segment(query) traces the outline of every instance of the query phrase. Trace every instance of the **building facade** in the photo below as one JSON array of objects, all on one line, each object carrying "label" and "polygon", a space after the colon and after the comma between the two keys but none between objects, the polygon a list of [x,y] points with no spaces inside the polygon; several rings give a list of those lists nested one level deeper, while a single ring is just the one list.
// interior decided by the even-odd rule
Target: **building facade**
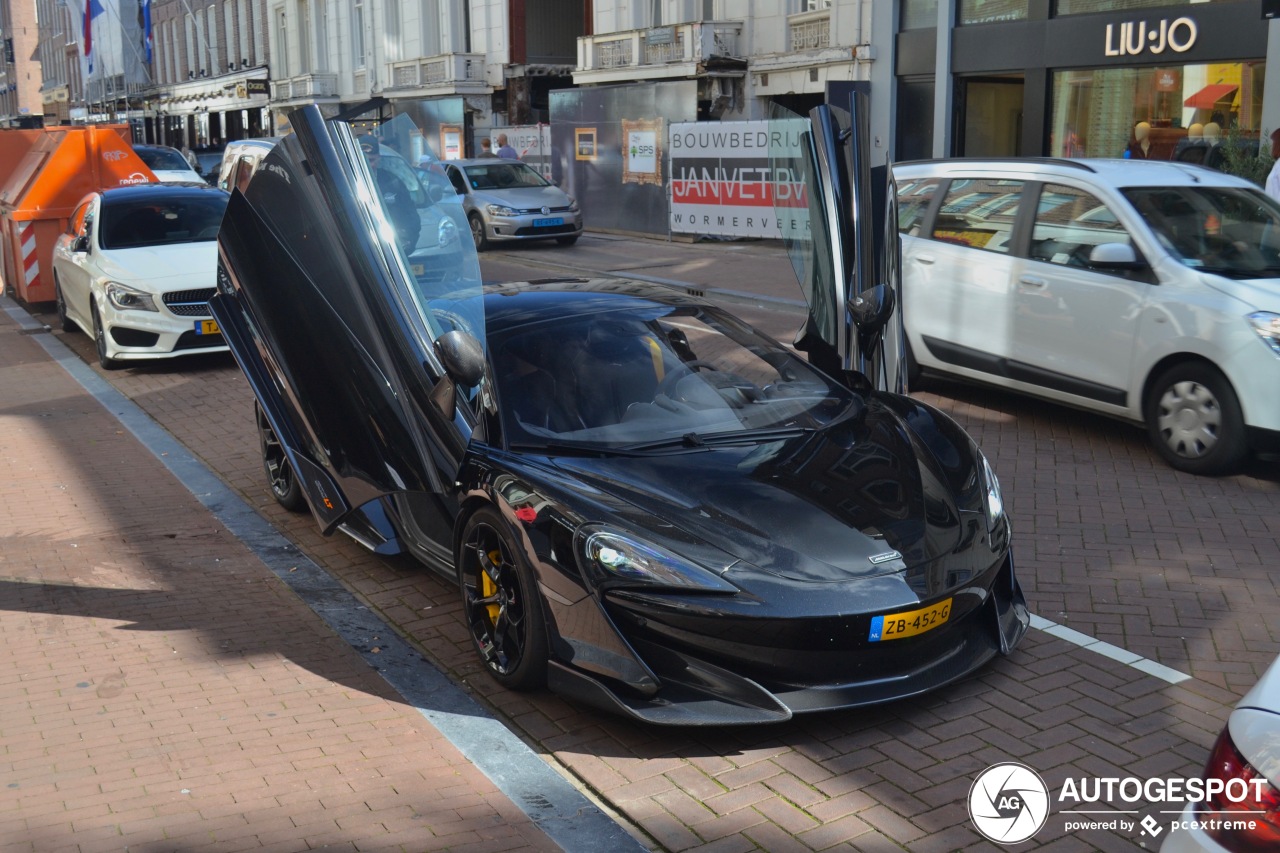
[{"label": "building facade", "polygon": [[[1280,22],[1266,20],[1258,0],[960,0],[903,0],[895,45],[897,89],[896,154],[899,159],[954,156],[1125,156],[1126,150],[1166,160],[1186,140],[1215,134],[1257,143],[1280,124]],[[1144,137],[1140,150],[1129,147],[1138,134]]]},{"label": "building facade", "polygon": [[41,92],[42,78],[39,51],[39,29],[36,5],[28,0],[0,0],[0,127],[41,127],[44,112],[43,97]]}]

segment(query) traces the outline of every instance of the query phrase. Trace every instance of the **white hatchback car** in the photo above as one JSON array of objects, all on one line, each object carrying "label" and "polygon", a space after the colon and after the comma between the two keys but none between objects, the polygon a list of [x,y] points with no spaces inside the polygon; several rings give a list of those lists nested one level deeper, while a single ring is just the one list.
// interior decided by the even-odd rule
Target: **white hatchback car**
[{"label": "white hatchback car", "polygon": [[52,252],[55,295],[62,330],[70,332],[79,327],[95,338],[99,361],[104,370],[120,367],[123,361],[164,358],[226,350],[225,342],[206,304],[215,291],[217,238],[229,196],[226,192],[206,185],[146,184],[116,188],[90,194],[75,208],[66,233],[59,237]]},{"label": "white hatchback car", "polygon": [[1250,451],[1280,452],[1280,231],[1280,206],[1247,181],[1188,164],[1144,160],[956,160],[895,165],[903,249],[905,325],[914,370],[924,369],[988,383],[1145,424],[1158,451],[1173,467],[1199,474],[1229,473]]}]

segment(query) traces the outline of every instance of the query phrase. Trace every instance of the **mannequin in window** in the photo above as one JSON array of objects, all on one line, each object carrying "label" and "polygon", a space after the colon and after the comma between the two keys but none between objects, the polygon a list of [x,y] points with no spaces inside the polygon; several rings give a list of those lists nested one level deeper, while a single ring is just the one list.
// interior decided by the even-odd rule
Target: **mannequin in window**
[{"label": "mannequin in window", "polygon": [[1171,159],[1176,160],[1183,159],[1179,156],[1186,148],[1193,147],[1200,147],[1204,145],[1203,131],[1204,127],[1201,123],[1197,122],[1191,124],[1187,130],[1187,135],[1179,140],[1175,146]]},{"label": "mannequin in window", "polygon": [[1133,128],[1133,138],[1128,145],[1123,155],[1125,159],[1150,159],[1151,144],[1150,137],[1151,125],[1145,121],[1140,121]]},{"label": "mannequin in window", "polygon": [[1211,122],[1204,125],[1204,141],[1207,149],[1203,163],[1207,167],[1221,170],[1224,159],[1224,155],[1221,143],[1221,126],[1216,122]]}]

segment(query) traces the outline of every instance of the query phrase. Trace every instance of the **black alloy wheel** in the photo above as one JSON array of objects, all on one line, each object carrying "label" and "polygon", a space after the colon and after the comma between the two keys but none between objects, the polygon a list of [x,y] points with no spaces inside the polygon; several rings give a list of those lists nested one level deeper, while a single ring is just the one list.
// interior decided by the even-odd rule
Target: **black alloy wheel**
[{"label": "black alloy wheel", "polygon": [[60,327],[63,332],[75,332],[79,327],[68,317],[66,302],[58,279],[55,274],[54,280],[56,308]]},{"label": "black alloy wheel", "polygon": [[489,673],[503,685],[514,690],[533,690],[545,685],[547,665],[547,639],[533,573],[527,566],[505,531],[507,523],[500,514],[489,507],[476,512],[467,522],[457,563],[465,615],[471,636],[481,659]]},{"label": "black alloy wheel", "polygon": [[119,361],[108,356],[106,333],[95,300],[91,305],[91,321],[99,363],[103,370],[116,370],[123,366]]},{"label": "black alloy wheel", "polygon": [[1197,475],[1219,475],[1233,472],[1244,459],[1248,451],[1242,412],[1236,395],[1229,381],[1218,369],[1204,362],[1191,361],[1174,365],[1163,372],[1150,386],[1144,410],[1150,437],[1162,457],[1174,468]]},{"label": "black alloy wheel", "polygon": [[295,474],[282,446],[259,404],[255,400],[255,413],[260,443],[263,465],[272,494],[276,501],[287,510],[293,512],[300,512],[306,509],[306,502]]}]

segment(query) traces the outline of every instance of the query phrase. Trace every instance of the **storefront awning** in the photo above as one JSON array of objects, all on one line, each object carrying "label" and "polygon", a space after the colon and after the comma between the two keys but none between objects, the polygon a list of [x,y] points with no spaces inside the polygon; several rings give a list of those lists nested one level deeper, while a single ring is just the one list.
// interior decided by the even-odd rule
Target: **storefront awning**
[{"label": "storefront awning", "polygon": [[1232,95],[1239,88],[1239,84],[1212,84],[1205,87],[1184,101],[1184,106],[1197,109],[1213,109],[1216,104]]}]

